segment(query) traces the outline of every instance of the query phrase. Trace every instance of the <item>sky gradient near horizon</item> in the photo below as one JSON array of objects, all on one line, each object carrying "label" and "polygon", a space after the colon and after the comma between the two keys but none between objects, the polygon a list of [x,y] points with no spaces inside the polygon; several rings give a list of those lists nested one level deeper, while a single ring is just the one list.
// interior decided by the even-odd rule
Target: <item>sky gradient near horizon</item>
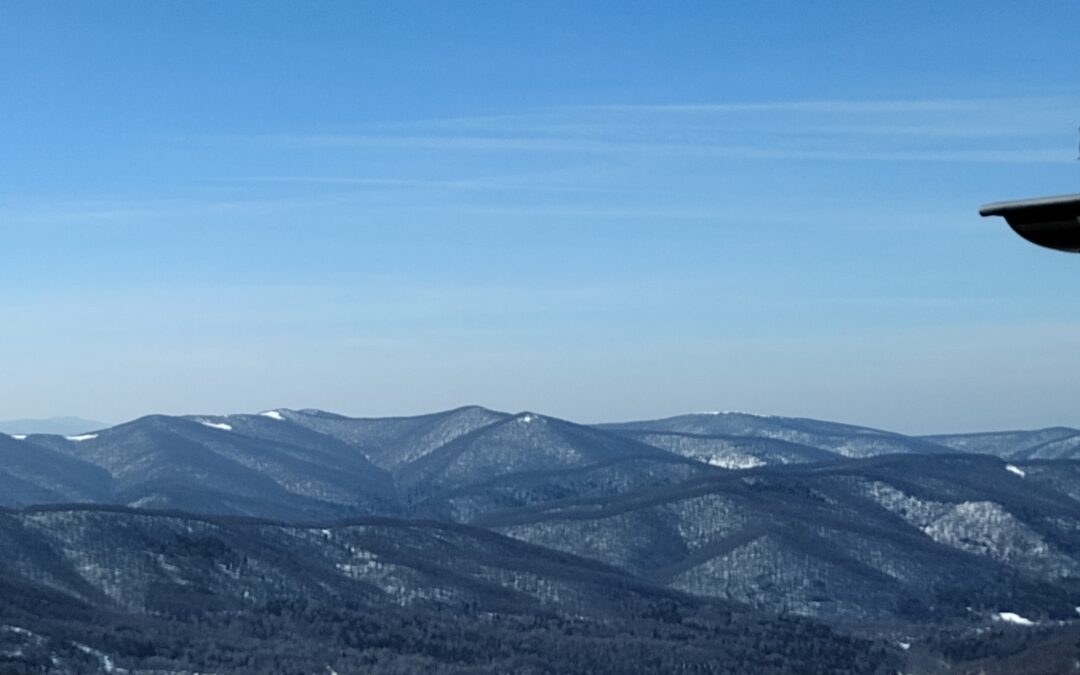
[{"label": "sky gradient near horizon", "polygon": [[474,403],[511,411],[529,409],[581,421],[611,421],[719,409],[831,419],[915,433],[1080,425],[1080,257],[1037,249],[976,210],[988,201],[1080,192],[1080,77],[1076,68],[1077,2],[392,2],[65,2],[10,0],[0,4],[0,313],[0,419],[73,415],[118,422],[148,413],[217,413],[311,406],[353,415],[413,414]]}]

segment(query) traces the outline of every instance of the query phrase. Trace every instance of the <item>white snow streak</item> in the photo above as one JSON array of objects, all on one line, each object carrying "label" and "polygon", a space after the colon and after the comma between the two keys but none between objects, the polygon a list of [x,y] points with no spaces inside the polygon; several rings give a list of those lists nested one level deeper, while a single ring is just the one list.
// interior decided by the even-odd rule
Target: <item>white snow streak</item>
[{"label": "white snow streak", "polygon": [[765,465],[765,462],[756,457],[745,455],[735,455],[715,454],[707,460],[707,464],[733,470],[747,469]]},{"label": "white snow streak", "polygon": [[224,423],[217,423],[206,421],[200,421],[200,424],[210,428],[226,431],[232,431],[232,426],[228,424]]},{"label": "white snow streak", "polygon": [[35,634],[30,631],[24,628],[12,625],[4,625],[0,627],[0,631],[5,632],[10,632],[25,636],[32,636]]},{"label": "white snow streak", "polygon": [[999,612],[997,615],[997,619],[1004,622],[1024,626],[1032,626],[1036,624],[1034,622],[1013,612]]},{"label": "white snow streak", "polygon": [[1006,470],[1017,475],[1022,478],[1026,475],[1025,471],[1020,468],[1016,466],[1008,463],[1005,467]]},{"label": "white snow streak", "polygon": [[82,434],[84,435],[70,436],[66,436],[65,438],[70,441],[77,442],[81,442],[95,439],[99,436],[96,434]]},{"label": "white snow streak", "polygon": [[283,415],[279,412],[275,410],[266,411],[258,414],[262,416],[270,418],[279,421],[284,421],[285,419]]},{"label": "white snow streak", "polygon": [[76,642],[71,643],[77,648],[84,653],[98,658],[104,672],[109,673],[115,672],[115,665],[111,657],[101,652],[86,645]]},{"label": "white snow streak", "polygon": [[25,440],[27,437],[27,435],[21,434],[14,434],[10,437],[16,440]]}]

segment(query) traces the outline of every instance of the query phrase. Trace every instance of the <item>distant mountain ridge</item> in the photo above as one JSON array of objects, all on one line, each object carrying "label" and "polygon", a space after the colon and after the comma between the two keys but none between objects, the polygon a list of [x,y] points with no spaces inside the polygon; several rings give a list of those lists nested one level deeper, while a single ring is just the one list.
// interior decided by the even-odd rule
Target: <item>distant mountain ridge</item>
[{"label": "distant mountain ridge", "polygon": [[292,519],[339,517],[369,514],[418,515],[468,521],[498,512],[567,499],[610,497],[647,487],[671,484],[714,471],[791,464],[817,463],[888,454],[939,455],[960,451],[988,454],[1015,461],[1080,458],[1080,431],[1062,427],[1039,431],[915,437],[848,424],[737,413],[700,413],[655,420],[586,426],[532,412],[512,414],[473,406],[411,417],[355,418],[317,410],[272,410],[256,414],[167,416],[153,415],[84,434],[0,434],[0,506],[80,502]]},{"label": "distant mountain ridge", "polygon": [[[278,410],[227,416],[192,415],[180,417],[152,415],[88,434],[3,436],[0,451],[13,459],[0,469],[0,505],[16,506],[45,503],[86,502],[209,513],[301,519],[366,515],[451,514],[456,507],[440,502],[439,494],[506,479],[532,494],[511,499],[527,504],[560,496],[542,485],[545,471],[581,472],[589,476],[571,496],[609,494],[646,485],[662,484],[715,468],[618,434],[529,413],[516,416],[473,406],[427,415],[403,418],[351,418],[316,410]],[[72,465],[96,477],[92,485],[71,482]]]},{"label": "distant mountain ridge", "polygon": [[75,435],[109,427],[106,423],[70,416],[41,419],[21,419],[0,421],[0,433],[9,434],[44,434]]},{"label": "distant mountain ridge", "polygon": [[711,412],[690,414],[655,420],[596,425],[600,428],[615,431],[639,431],[669,432],[713,436],[731,436],[775,439],[817,448],[848,457],[863,457],[895,453],[936,453],[950,451],[947,447],[922,438],[906,436],[898,433],[846,424],[809,419],[754,415],[734,412]]}]

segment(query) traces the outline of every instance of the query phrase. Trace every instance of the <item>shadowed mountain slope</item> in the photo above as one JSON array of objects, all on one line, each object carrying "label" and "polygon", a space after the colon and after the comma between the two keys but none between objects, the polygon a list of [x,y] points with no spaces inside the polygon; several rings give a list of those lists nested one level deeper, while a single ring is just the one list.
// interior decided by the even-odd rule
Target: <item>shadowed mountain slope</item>
[{"label": "shadowed mountain slope", "polygon": [[410,417],[368,418],[352,418],[316,410],[275,411],[288,421],[341,441],[361,451],[371,462],[392,472],[420,459],[429,453],[461,436],[509,417],[506,413],[489,410],[478,406],[469,406],[443,412]]},{"label": "shadowed mountain slope", "polygon": [[27,439],[19,439],[0,433],[0,493],[3,497],[3,504],[12,505],[77,501],[86,502],[99,501],[109,498],[112,488],[111,478],[108,472],[97,466],[34,443]]},{"label": "shadowed mountain slope", "polygon": [[650,585],[600,563],[545,549],[478,529],[458,525],[373,518],[310,525],[102,507],[47,507],[0,514],[0,538],[6,554],[1,566],[7,580],[20,578],[64,592],[87,603],[138,612],[168,612],[184,607],[239,609],[278,597],[361,602],[376,606],[435,603],[479,606],[494,611],[549,608],[562,612],[605,616],[623,609],[625,603],[682,600],[678,594]]},{"label": "shadowed mountain slope", "polygon": [[102,502],[181,509],[210,513],[289,517],[345,515],[359,510],[378,509],[393,501],[393,486],[389,476],[347,446],[335,447],[329,438],[326,443],[300,446],[266,438],[255,438],[188,419],[163,416],[149,416],[84,437],[31,436],[25,441],[105,469],[111,477],[112,492]]},{"label": "shadowed mountain slope", "polygon": [[418,493],[427,495],[410,507],[410,513],[422,517],[430,517],[467,523],[542,504],[550,505],[587,498],[612,497],[633,492],[638,489],[678,483],[696,476],[709,474],[719,469],[673,457],[653,457],[630,456],[581,466],[511,473],[463,486]]},{"label": "shadowed mountain slope", "polygon": [[644,466],[634,469],[633,460],[649,460],[648,466],[662,472],[661,468],[672,465],[683,468],[701,469],[700,465],[658,448],[615,434],[534,413],[523,413],[463,435],[407,466],[400,473],[401,483],[413,492],[425,493],[483,483],[504,476],[603,465],[641,474],[643,479],[651,475],[651,469]]}]

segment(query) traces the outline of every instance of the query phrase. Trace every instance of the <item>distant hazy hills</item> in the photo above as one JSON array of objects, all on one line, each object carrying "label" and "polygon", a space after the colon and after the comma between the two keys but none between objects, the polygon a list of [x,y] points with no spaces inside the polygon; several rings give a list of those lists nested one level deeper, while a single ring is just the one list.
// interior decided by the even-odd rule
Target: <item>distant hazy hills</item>
[{"label": "distant hazy hills", "polygon": [[45,434],[76,435],[107,427],[105,423],[74,417],[56,417],[45,419],[23,419],[0,421],[0,433],[11,434]]}]

